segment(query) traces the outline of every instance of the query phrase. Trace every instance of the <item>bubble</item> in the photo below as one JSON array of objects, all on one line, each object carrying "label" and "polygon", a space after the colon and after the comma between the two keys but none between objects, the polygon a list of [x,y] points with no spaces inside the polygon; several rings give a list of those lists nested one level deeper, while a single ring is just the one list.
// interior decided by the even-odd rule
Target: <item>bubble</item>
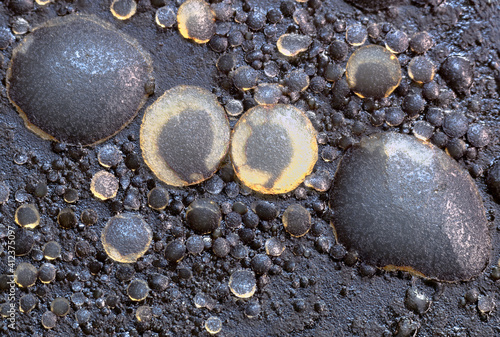
[{"label": "bubble", "polygon": [[49,329],[51,329],[55,327],[57,322],[57,317],[54,313],[50,311],[46,311],[42,316],[41,318],[41,322],[44,328]]},{"label": "bubble", "polygon": [[14,280],[17,285],[22,288],[27,288],[35,285],[37,278],[38,271],[32,264],[23,262],[19,264],[14,272]]},{"label": "bubble", "polygon": [[36,0],[36,3],[39,5],[43,6],[48,4],[52,2],[52,0]]},{"label": "bubble", "polygon": [[213,309],[215,305],[215,301],[209,296],[205,294],[201,293],[198,293],[194,296],[193,301],[194,303],[196,308],[208,308],[209,310]]},{"label": "bubble", "polygon": [[57,217],[57,220],[60,226],[66,229],[70,229],[75,227],[77,222],[77,218],[74,212],[71,208],[65,208],[60,211]]},{"label": "bubble", "polygon": [[385,41],[385,45],[387,49],[396,54],[406,51],[409,45],[409,41],[407,36],[405,32],[398,30],[390,32],[386,36]]},{"label": "bubble", "polygon": [[360,46],[364,44],[367,38],[368,33],[366,29],[363,25],[359,24],[354,24],[356,25],[349,26],[346,31],[346,40],[350,45],[355,46]]},{"label": "bubble", "polygon": [[207,3],[202,0],[187,0],[179,7],[177,15],[177,20],[179,31],[184,38],[191,39],[197,43],[207,43],[215,33],[215,14]]},{"label": "bubble", "polygon": [[140,322],[149,322],[152,318],[153,314],[152,313],[152,308],[149,306],[145,305],[143,306],[139,306],[136,311],[136,319]]},{"label": "bubble", "polygon": [[251,266],[254,272],[261,275],[265,274],[269,271],[272,266],[272,262],[268,255],[264,254],[257,254],[252,258],[251,262]]},{"label": "bubble", "polygon": [[352,54],[347,63],[346,72],[347,82],[350,88],[359,96],[363,98],[367,97],[380,98],[387,97],[398,87],[401,80],[401,68],[397,57],[381,46],[373,45],[368,45],[358,49]]},{"label": "bubble", "polygon": [[199,183],[211,177],[218,168],[229,147],[230,131],[229,124],[224,110],[220,105],[214,95],[202,88],[190,86],[178,86],[169,90],[146,110],[141,126],[140,140],[143,157],[146,163],[159,179],[170,185],[177,186],[185,186]]},{"label": "bubble", "polygon": [[308,232],[311,227],[311,217],[309,211],[302,206],[298,204],[292,204],[287,208],[283,214],[282,219],[285,229],[288,233],[294,237],[300,237],[304,235]]},{"label": "bubble", "polygon": [[158,26],[162,28],[171,28],[176,22],[176,13],[175,13],[173,8],[167,6],[163,6],[165,7],[158,8],[155,15],[155,21]]},{"label": "bubble", "polygon": [[205,329],[211,334],[215,334],[219,333],[222,329],[222,322],[220,318],[214,316],[210,316],[205,322]]},{"label": "bubble", "polygon": [[122,160],[122,152],[114,145],[105,145],[99,149],[97,156],[100,165],[106,168],[109,168],[117,166]]},{"label": "bubble", "polygon": [[243,184],[258,192],[268,194],[286,193],[296,188],[312,170],[317,160],[318,154],[318,146],[316,140],[316,132],[308,118],[298,109],[290,105],[279,104],[268,106],[256,106],[245,113],[234,127],[230,153],[236,174]]},{"label": "bubble", "polygon": [[139,279],[136,279],[131,282],[127,288],[127,294],[131,300],[136,301],[141,301],[147,298],[147,297],[149,293],[149,288],[147,282],[143,280]]},{"label": "bubble", "polygon": [[165,256],[168,261],[176,263],[180,262],[184,257],[186,252],[186,247],[182,241],[180,240],[174,240],[170,242],[166,245],[165,252]]},{"label": "bubble", "polygon": [[56,275],[56,269],[54,265],[49,263],[45,263],[40,266],[38,273],[38,276],[39,280],[43,283],[49,283],[53,281],[55,279]]},{"label": "bubble", "polygon": [[91,316],[91,312],[88,310],[84,309],[80,309],[76,311],[75,316],[76,320],[78,323],[79,324],[83,324],[87,323],[90,320]]},{"label": "bubble", "polygon": [[131,18],[136,12],[137,8],[137,4],[135,0],[113,0],[112,5],[111,3],[110,10],[111,12],[114,17],[120,20],[126,20]]},{"label": "bubble", "polygon": [[115,197],[118,191],[119,186],[119,182],[117,178],[111,173],[103,170],[96,172],[92,178],[90,187],[92,192],[95,197],[101,200],[106,200],[111,199]]},{"label": "bubble", "polygon": [[302,52],[306,51],[312,42],[312,38],[306,35],[303,35],[292,33],[288,34],[284,34],[280,36],[277,42],[277,47],[279,52],[285,56],[293,57],[297,55]]},{"label": "bubble", "polygon": [[236,296],[240,298],[247,298],[252,297],[256,290],[256,282],[255,275],[252,271],[248,270],[237,270],[231,274],[229,282],[229,287],[232,293]]},{"label": "bubble", "polygon": [[305,71],[301,69],[297,69],[292,71],[288,73],[285,79],[285,83],[288,88],[291,92],[302,92],[306,90],[309,86],[310,82],[309,76],[305,73]]},{"label": "bubble", "polygon": [[35,206],[36,205],[30,204],[23,204],[16,209],[15,216],[14,220],[19,226],[31,229],[33,229],[39,225],[40,221],[40,216],[38,211]]},{"label": "bubble", "polygon": [[28,313],[35,308],[38,303],[38,298],[31,294],[26,294],[21,297],[19,301],[19,307],[20,311],[24,313]]},{"label": "bubble", "polygon": [[48,241],[44,246],[43,251],[44,257],[48,260],[53,260],[59,258],[61,255],[61,247],[59,243],[55,241]]},{"label": "bubble", "polygon": [[413,134],[418,138],[424,141],[428,141],[432,136],[434,132],[434,128],[431,124],[426,121],[416,121],[413,127]]},{"label": "bubble", "polygon": [[473,66],[470,61],[466,58],[459,56],[449,56],[443,64],[440,69],[440,73],[445,80],[452,89],[459,94],[468,94],[469,88],[472,84],[474,75]]},{"label": "bubble", "polygon": [[86,209],[82,212],[81,217],[81,221],[86,225],[91,225],[96,224],[99,218],[97,212],[93,209]]},{"label": "bubble", "polygon": [[152,208],[159,211],[165,209],[169,202],[169,195],[167,191],[163,188],[161,187],[156,187],[149,191],[149,192],[147,196],[148,198],[148,205]]},{"label": "bubble", "polygon": [[267,239],[265,243],[265,247],[266,253],[270,256],[278,257],[279,256],[283,253],[286,247],[284,243],[279,239],[277,237],[273,237],[268,239]]},{"label": "bubble", "polygon": [[358,253],[363,262],[390,270],[405,270],[424,277],[445,281],[467,280],[479,274],[488,262],[491,246],[482,198],[469,174],[445,153],[430,144],[422,142],[411,136],[393,133],[382,133],[363,139],[360,144],[349,149],[340,162],[330,193],[330,204],[334,214],[332,222],[338,242],[342,243],[347,249]]},{"label": "bubble", "polygon": [[58,297],[51,302],[50,308],[53,313],[58,316],[65,316],[69,313],[70,307],[70,303],[66,298]]},{"label": "bubble", "polygon": [[149,248],[152,238],[152,231],[150,227],[140,216],[128,213],[124,213],[115,216],[110,219],[101,233],[101,240],[104,248],[108,256],[115,261],[123,263],[132,263],[137,261]]},{"label": "bubble", "polygon": [[78,195],[78,191],[74,189],[70,188],[71,189],[67,189],[63,196],[65,202],[68,203],[74,203],[77,201],[78,201],[79,196]]},{"label": "bubble", "polygon": [[240,115],[243,111],[243,106],[242,102],[238,100],[232,99],[226,103],[225,108],[227,114],[232,117],[236,117]]},{"label": "bubble", "polygon": [[414,35],[411,39],[409,43],[410,47],[412,51],[418,54],[423,54],[426,52],[433,46],[434,42],[431,36],[425,31],[421,32],[419,32]]},{"label": "bubble", "polygon": [[339,61],[343,61],[347,57],[348,51],[348,45],[344,42],[339,40],[335,40],[330,44],[329,51],[330,55],[333,60]]},{"label": "bubble", "polygon": [[261,105],[268,105],[277,104],[281,96],[282,96],[283,88],[281,85],[274,83],[260,83],[256,88],[254,92],[254,98],[257,103]]},{"label": "bubble", "polygon": [[431,82],[434,78],[435,74],[435,67],[433,63],[427,58],[423,56],[417,56],[412,59],[408,65],[408,74],[411,79],[418,83],[427,83]]},{"label": "bubble", "polygon": [[186,220],[189,227],[199,234],[207,234],[212,232],[220,226],[220,222],[222,217],[221,213],[220,208],[214,201],[207,199],[198,199],[190,204],[186,211]]},{"label": "bubble", "polygon": [[257,85],[259,74],[256,70],[251,67],[247,66],[241,66],[236,69],[233,73],[233,83],[235,87],[241,90],[246,91],[252,89],[254,89]]},{"label": "bubble", "polygon": [[7,74],[7,88],[10,101],[14,104],[29,129],[45,139],[56,140],[72,144],[91,145],[102,141],[114,135],[133,119],[147,97],[145,86],[150,79],[152,68],[152,62],[148,54],[139,46],[137,42],[99,19],[84,15],[68,15],[48,21],[32,31],[14,50]]},{"label": "bubble", "polygon": [[18,229],[15,233],[15,255],[18,256],[24,256],[30,253],[33,247],[34,243],[34,239],[30,232],[27,231],[23,229]]},{"label": "bubble", "polygon": [[11,27],[12,25],[12,32],[17,35],[22,35],[26,34],[30,30],[30,26],[28,21],[25,19],[20,17],[16,17],[13,21]]}]

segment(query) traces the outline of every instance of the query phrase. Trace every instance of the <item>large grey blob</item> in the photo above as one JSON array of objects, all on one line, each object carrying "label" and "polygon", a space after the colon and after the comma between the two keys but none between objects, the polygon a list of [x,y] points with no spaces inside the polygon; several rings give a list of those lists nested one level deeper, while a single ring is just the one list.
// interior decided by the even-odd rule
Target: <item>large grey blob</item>
[{"label": "large grey blob", "polygon": [[167,164],[180,178],[188,183],[192,183],[200,180],[200,175],[205,178],[210,176],[213,172],[213,168],[207,168],[206,159],[210,154],[214,142],[213,131],[211,128],[212,121],[208,111],[190,110],[186,110],[179,114],[172,117],[164,126],[158,139],[158,143],[160,154]]},{"label": "large grey blob", "polygon": [[22,111],[30,123],[60,141],[76,144],[89,145],[110,137],[130,122],[145,99],[145,85],[149,78],[151,67],[144,53],[125,38],[122,34],[105,24],[97,23],[94,18],[74,15],[52,21],[30,33],[14,53],[8,79],[9,85],[9,97]]},{"label": "large grey blob", "polygon": [[[362,260],[380,267],[391,265],[402,267],[410,267],[430,278],[447,281],[467,280],[479,274],[485,268],[490,256],[491,244],[484,207],[477,188],[469,175],[452,159],[439,149],[423,143],[413,137],[394,133],[386,133],[372,136],[363,140],[360,145],[350,149],[340,162],[330,194],[330,203],[334,213],[333,225],[336,231],[338,241],[350,249],[358,252]],[[386,150],[389,143],[396,144],[402,151]]]}]

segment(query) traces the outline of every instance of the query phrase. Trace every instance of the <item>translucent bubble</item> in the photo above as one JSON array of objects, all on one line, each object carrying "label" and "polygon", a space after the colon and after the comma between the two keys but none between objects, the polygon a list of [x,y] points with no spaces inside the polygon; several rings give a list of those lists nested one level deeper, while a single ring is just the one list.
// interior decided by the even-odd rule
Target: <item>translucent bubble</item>
[{"label": "translucent bubble", "polygon": [[234,128],[230,154],[236,174],[243,184],[260,193],[273,194],[285,193],[297,187],[311,171],[317,159],[318,146],[316,140],[316,132],[308,118],[298,109],[290,105],[257,106],[247,111],[240,119]]},{"label": "translucent bubble", "polygon": [[159,179],[170,185],[177,186],[185,186],[199,183],[211,177],[215,172],[227,152],[229,146],[230,130],[226,114],[218,102],[216,97],[205,89],[192,86],[178,86],[169,90],[146,110],[141,127],[140,139],[143,158],[146,163]]},{"label": "translucent bubble", "polygon": [[292,57],[297,55],[302,52],[306,51],[312,42],[312,38],[306,35],[303,35],[292,33],[288,34],[284,34],[280,36],[277,42],[277,47],[279,52],[285,56],[289,56]]},{"label": "translucent bubble", "polygon": [[198,43],[207,43],[215,33],[215,14],[207,3],[202,0],[187,0],[179,7],[177,15],[177,20],[179,31],[184,38],[193,40]]},{"label": "translucent bubble", "polygon": [[401,80],[401,68],[397,57],[390,52],[385,48],[375,45],[368,45],[358,49],[352,54],[347,63],[346,72],[347,82],[350,88],[359,96],[363,98],[367,97],[380,98],[387,97],[398,87]]},{"label": "translucent bubble", "polygon": [[113,0],[113,1],[110,7],[110,10],[114,17],[120,20],[125,20],[129,19],[136,13],[137,5],[136,1],[134,0]]},{"label": "translucent bubble", "polygon": [[229,287],[232,293],[236,296],[240,298],[247,298],[252,297],[256,290],[256,282],[255,275],[252,271],[248,270],[237,270],[231,274],[229,282]]}]

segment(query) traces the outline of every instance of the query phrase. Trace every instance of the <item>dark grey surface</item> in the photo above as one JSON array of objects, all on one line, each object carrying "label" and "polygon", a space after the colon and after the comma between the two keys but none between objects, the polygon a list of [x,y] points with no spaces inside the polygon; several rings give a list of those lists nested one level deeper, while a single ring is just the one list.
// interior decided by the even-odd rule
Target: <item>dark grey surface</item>
[{"label": "dark grey surface", "polygon": [[[333,245],[334,239],[329,223],[328,195],[307,188],[282,196],[247,195],[243,188],[236,197],[228,199],[225,189],[237,182],[225,183],[222,193],[213,195],[206,191],[205,184],[179,189],[167,187],[171,197],[171,206],[161,213],[147,208],[147,192],[156,184],[161,185],[143,163],[133,170],[120,165],[111,172],[124,173],[120,189],[114,201],[101,202],[93,198],[88,188],[92,174],[100,170],[96,157],[99,147],[83,149],[67,146],[62,150],[30,132],[7,99],[4,83],[0,86],[0,177],[11,189],[9,201],[0,207],[2,225],[11,223],[16,207],[23,202],[35,202],[41,213],[41,225],[32,234],[35,238],[32,253],[17,257],[17,263],[30,262],[38,268],[45,260],[38,261],[39,251],[49,240],[56,240],[63,246],[63,258],[56,260],[59,277],[49,285],[38,283],[26,291],[37,296],[41,301],[31,313],[17,315],[17,332],[8,331],[5,320],[0,321],[0,333],[8,336],[139,335],[183,336],[198,335],[207,336],[202,324],[211,315],[219,316],[223,322],[222,336],[390,336],[410,327],[405,336],[415,336],[487,337],[500,335],[500,319],[498,308],[489,313],[480,313],[477,302],[464,300],[466,292],[477,291],[479,297],[498,304],[498,282],[493,277],[500,251],[498,231],[500,209],[486,189],[485,176],[491,164],[500,157],[499,134],[498,72],[499,26],[498,5],[490,1],[438,0],[402,1],[400,6],[377,12],[364,12],[343,1],[325,0],[315,16],[330,12],[348,25],[367,20],[405,31],[410,38],[413,32],[427,30],[433,37],[434,45],[426,54],[438,67],[450,55],[464,55],[475,64],[471,95],[457,98],[438,73],[435,80],[440,92],[439,100],[426,101],[426,110],[417,117],[423,120],[429,107],[465,111],[470,121],[483,122],[492,132],[491,144],[479,150],[476,159],[463,158],[457,161],[462,167],[479,173],[475,179],[487,210],[488,227],[492,237],[492,259],[483,273],[471,281],[452,284],[425,281],[405,274],[377,271],[372,277],[362,276],[362,261],[353,265],[317,249],[319,239],[327,239]],[[245,309],[250,302],[233,299],[227,288],[230,271],[247,262],[231,257],[215,258],[209,249],[198,255],[187,255],[178,266],[164,262],[164,248],[168,242],[191,234],[184,220],[185,210],[179,216],[177,205],[187,206],[192,197],[210,197],[220,204],[239,201],[248,206],[254,201],[263,199],[274,203],[281,215],[271,223],[260,222],[257,229],[250,229],[258,240],[284,234],[279,218],[289,204],[299,202],[311,212],[313,223],[310,233],[301,238],[285,237],[286,250],[280,258],[272,258],[274,273],[258,279],[258,290],[250,301],[257,301],[262,308],[256,318],[245,317]],[[216,93],[223,105],[226,98],[251,99],[251,93],[242,94],[235,90],[227,76],[218,72],[214,64],[219,56],[206,45],[197,45],[183,39],[175,28],[163,30],[154,25],[154,7],[146,0],[139,1],[136,15],[124,22],[114,19],[109,11],[110,1],[75,0],[58,2],[22,15],[34,27],[70,10],[95,14],[138,40],[152,54],[157,92],[146,102],[147,106],[173,86],[181,84],[199,85]],[[139,192],[140,212],[152,227],[154,234],[152,247],[138,263],[128,266],[134,277],[154,281],[160,273],[164,278],[161,289],[151,291],[145,302],[137,303],[128,299],[126,289],[130,281],[121,278],[122,267],[106,258],[98,239],[104,225],[124,199],[132,180]],[[396,128],[385,126],[373,127],[370,120],[369,103],[362,101],[341,87],[346,82],[341,79],[337,97],[330,91],[312,95],[308,90],[295,104],[308,111],[307,98],[315,98],[319,106],[309,116],[327,138],[327,144],[320,144],[320,154],[328,145],[343,152],[343,146],[374,132],[394,131],[411,134],[413,122],[407,118]],[[68,206],[59,194],[60,186],[78,188],[80,200],[73,206],[78,218],[87,207],[97,210],[98,222],[83,229],[61,229],[56,222],[57,210]],[[47,332],[39,322],[53,298],[61,296],[70,299],[75,292],[72,288],[81,290],[86,303],[81,307],[73,304],[69,315],[58,320],[55,328]],[[106,143],[116,144],[127,158],[132,153],[141,158],[138,137],[143,108],[129,126]],[[418,315],[405,306],[405,294],[409,288],[417,288],[433,301],[428,312]],[[404,77],[402,87],[388,98],[391,105],[399,108],[407,93],[419,93],[421,89]],[[134,311],[144,304],[161,311],[148,325],[137,322]],[[192,300],[199,291],[216,300],[215,309],[195,308]],[[30,183],[46,182],[50,193],[42,199],[28,193]],[[81,240],[89,241],[92,248],[89,257],[77,258],[74,254],[75,244]],[[0,25],[8,30],[15,14],[0,2]],[[294,69],[319,62],[307,52],[288,64]],[[3,78],[13,49],[21,40],[17,38],[0,56],[1,72]],[[289,30],[298,30],[291,17],[286,17],[277,26],[277,37]],[[261,8],[279,7],[279,1],[251,0],[249,5]],[[335,171],[338,158],[329,164],[319,159],[315,170]],[[82,326],[75,323],[78,310],[88,311],[91,319]],[[179,279],[178,267],[191,268],[194,277],[188,281]],[[244,52],[241,47],[235,47],[237,67],[244,64]],[[257,48],[267,40],[260,31],[253,34]],[[12,161],[23,153],[30,159],[20,166]],[[2,245],[0,273],[5,273],[5,249]],[[265,253],[262,247],[245,245],[251,253]],[[53,160],[64,162],[64,169],[52,169]],[[329,42],[320,42],[314,41],[328,53]],[[353,132],[354,126],[362,124],[362,134]],[[221,226],[225,235],[238,232],[224,228],[224,222]],[[335,38],[343,39],[344,33],[332,31]],[[241,1],[233,1],[234,7],[241,11]],[[411,56],[408,51],[401,56],[403,62]],[[89,273],[97,266],[103,267],[94,275]],[[436,126],[434,134],[443,135],[441,128]],[[18,298],[27,292],[18,289]],[[105,299],[105,309],[97,307]],[[280,80],[287,72],[280,69]],[[245,26],[231,23],[231,28]],[[260,70],[262,82],[267,80]]]},{"label": "dark grey surface", "polygon": [[[482,272],[490,258],[491,244],[482,199],[469,174],[459,167],[453,159],[437,148],[426,145],[413,137],[394,133],[375,134],[348,150],[340,162],[330,194],[330,204],[334,213],[333,224],[339,242],[359,253],[361,260],[380,267],[391,265],[402,267],[410,267],[430,278],[448,281],[468,280]],[[397,144],[406,145],[391,154],[386,153]]]},{"label": "dark grey surface", "polygon": [[142,51],[128,41],[118,32],[94,22],[95,18],[68,16],[50,23],[29,34],[15,52],[7,81],[9,97],[21,110],[29,122],[58,140],[66,143],[88,145],[110,137],[124,127],[134,117],[145,98],[145,84],[149,80],[151,69]]}]

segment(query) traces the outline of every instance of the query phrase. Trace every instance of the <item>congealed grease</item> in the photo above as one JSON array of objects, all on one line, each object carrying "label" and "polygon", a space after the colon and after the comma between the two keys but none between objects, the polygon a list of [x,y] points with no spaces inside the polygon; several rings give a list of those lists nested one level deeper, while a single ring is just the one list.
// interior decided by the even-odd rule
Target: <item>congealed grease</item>
[{"label": "congealed grease", "polygon": [[140,216],[127,213],[117,215],[110,219],[101,233],[101,240],[104,248],[108,256],[115,261],[125,263],[132,263],[137,261],[149,248],[152,238],[152,231],[150,227]]},{"label": "congealed grease", "polygon": [[334,214],[333,224],[337,240],[351,250],[357,251],[361,259],[368,263],[391,270],[398,269],[407,270],[425,277],[446,281],[467,280],[479,274],[485,267],[489,258],[491,246],[483,204],[477,188],[470,176],[453,159],[437,148],[410,136],[393,133],[383,133],[363,139],[358,146],[351,148],[342,159],[338,167],[330,194],[330,204]]},{"label": "congealed grease", "polygon": [[290,105],[277,104],[277,105],[256,106],[245,113],[234,127],[230,153],[235,171],[238,177],[245,185],[258,192],[268,194],[286,193],[296,188],[312,170],[317,160],[318,146],[316,140],[316,133],[311,123],[302,111]]},{"label": "congealed grease", "polygon": [[15,105],[28,128],[43,138],[75,144],[88,145],[100,142],[114,135],[132,120],[146,99],[145,84],[149,81],[152,70],[152,62],[148,54],[132,39],[108,24],[92,16],[80,15],[69,15],[64,17],[54,19],[35,29],[15,48],[7,74],[7,88],[10,101]]},{"label": "congealed grease", "polygon": [[349,87],[359,96],[363,98],[367,97],[378,98],[388,97],[399,85],[401,78],[401,68],[397,57],[385,48],[377,45],[367,45],[356,50],[349,59],[346,68],[346,76]]},{"label": "congealed grease", "polygon": [[195,184],[207,179],[213,175],[227,152],[229,145],[230,133],[229,124],[224,110],[220,105],[214,95],[202,88],[190,86],[178,86],[169,90],[147,109],[141,126],[140,141],[144,160],[157,177],[169,185],[178,186],[185,186]]},{"label": "congealed grease", "polygon": [[207,3],[203,0],[187,0],[179,7],[177,15],[177,20],[179,31],[184,38],[191,39],[197,43],[207,43],[215,33],[215,14]]}]

